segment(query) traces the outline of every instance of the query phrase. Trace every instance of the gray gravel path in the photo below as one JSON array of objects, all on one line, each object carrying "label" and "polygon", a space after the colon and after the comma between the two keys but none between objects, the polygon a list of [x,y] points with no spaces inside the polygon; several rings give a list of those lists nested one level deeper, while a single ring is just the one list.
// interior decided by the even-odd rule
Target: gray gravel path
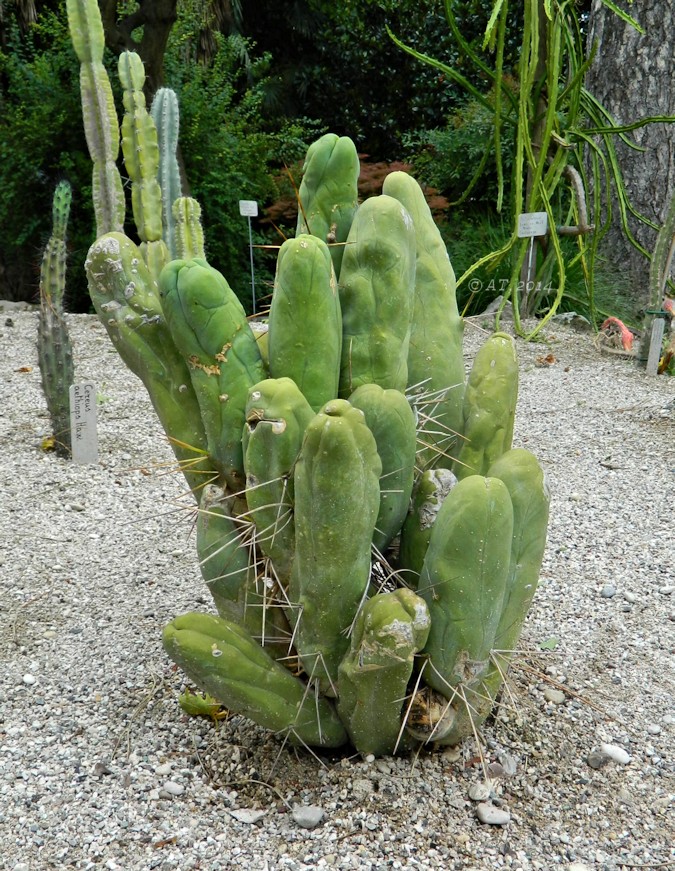
[{"label": "gray gravel path", "polygon": [[[49,432],[35,349],[37,318],[34,312],[0,313],[0,481],[0,868],[27,871],[46,869],[267,869],[555,869],[597,871],[675,866],[673,658],[675,606],[673,495],[675,488],[675,379],[649,378],[624,358],[599,354],[589,336],[558,325],[546,332],[550,345],[519,343],[522,378],[516,444],[532,449],[544,464],[552,492],[552,522],[541,582],[525,631],[510,696],[483,732],[485,772],[474,741],[444,753],[422,753],[415,759],[313,758],[290,750],[239,717],[217,723],[183,716],[176,699],[183,682],[160,648],[162,624],[181,611],[211,607],[195,565],[191,512],[181,506],[182,483],[164,470],[172,457],[142,387],[121,365],[98,322],[91,316],[70,316],[78,380],[95,380],[99,394],[100,463],[81,467],[40,451],[41,438]],[[467,326],[467,362],[477,346],[479,329]]]}]

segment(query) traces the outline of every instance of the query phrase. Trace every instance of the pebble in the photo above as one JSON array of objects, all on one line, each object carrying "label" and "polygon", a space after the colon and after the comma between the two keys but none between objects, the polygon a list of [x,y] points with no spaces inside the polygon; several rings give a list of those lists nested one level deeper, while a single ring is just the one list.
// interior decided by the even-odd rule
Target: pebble
[{"label": "pebble", "polygon": [[37,678],[33,675],[29,673],[24,674],[22,680],[25,685],[31,686],[37,683]]},{"label": "pebble", "polygon": [[471,784],[468,790],[468,796],[472,801],[483,802],[489,798],[491,793],[491,784],[484,782]]},{"label": "pebble", "polygon": [[53,630],[45,630],[43,634],[43,638],[50,640],[56,638],[57,636],[57,632]]},{"label": "pebble", "polygon": [[630,762],[631,758],[630,754],[624,749],[616,745],[605,743],[601,744],[601,751],[603,752],[613,760],[619,764],[626,765]]},{"label": "pebble", "polygon": [[544,691],[544,696],[546,700],[554,704],[559,705],[564,703],[566,698],[565,693],[562,691],[552,687],[547,687]]},{"label": "pebble", "polygon": [[616,587],[611,584],[605,584],[602,588],[600,593],[601,597],[606,598],[613,598],[616,593]]},{"label": "pebble", "polygon": [[573,862],[568,867],[567,871],[592,871],[592,869],[587,865],[585,863]]},{"label": "pebble", "polygon": [[657,724],[647,724],[647,732],[651,735],[657,735],[661,733],[661,727]]},{"label": "pebble", "polygon": [[637,595],[631,592],[626,591],[623,593],[623,597],[626,602],[633,604],[637,601]]},{"label": "pebble", "polygon": [[315,805],[294,805],[292,812],[293,819],[300,827],[308,829],[313,829],[321,823],[325,815],[324,809]]},{"label": "pebble", "polygon": [[500,808],[486,802],[481,802],[476,807],[476,814],[479,821],[485,824],[490,825],[502,826],[508,824],[511,818],[509,811],[504,808]]},{"label": "pebble", "polygon": [[167,780],[164,784],[160,793],[165,793],[171,797],[176,797],[182,795],[186,789],[183,785],[171,780]]},{"label": "pebble", "polygon": [[240,809],[236,809],[229,811],[230,815],[239,822],[250,824],[255,824],[261,820],[266,815],[267,811],[263,810],[247,809],[244,808]]},{"label": "pebble", "polygon": [[668,596],[672,595],[675,590],[675,586],[666,586],[659,588],[659,593],[662,595]]},{"label": "pebble", "polygon": [[155,767],[155,774],[165,777],[171,775],[172,767],[170,763],[165,763],[159,765]]},{"label": "pebble", "polygon": [[588,754],[587,763],[593,769],[597,770],[605,766],[611,759],[610,755],[601,751],[592,751]]},{"label": "pebble", "polygon": [[504,774],[507,776],[514,776],[518,770],[518,762],[517,758],[505,753],[498,754],[499,761],[503,768]]}]

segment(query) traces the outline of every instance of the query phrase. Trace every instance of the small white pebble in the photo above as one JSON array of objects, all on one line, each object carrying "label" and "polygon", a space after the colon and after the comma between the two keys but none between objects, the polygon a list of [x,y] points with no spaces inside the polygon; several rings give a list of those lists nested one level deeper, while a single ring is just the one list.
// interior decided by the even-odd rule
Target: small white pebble
[{"label": "small white pebble", "polygon": [[630,754],[624,749],[616,745],[605,743],[601,744],[602,751],[613,760],[619,764],[624,765],[628,764],[630,762],[631,758]]},{"label": "small white pebble", "polygon": [[547,687],[544,691],[544,696],[546,700],[554,704],[559,705],[564,703],[566,698],[565,693],[562,691],[552,687]]},{"label": "small white pebble", "polygon": [[37,678],[33,675],[28,673],[24,674],[22,680],[25,685],[31,686],[37,683]]},{"label": "small white pebble", "polygon": [[502,826],[507,824],[510,820],[510,814],[508,810],[494,806],[492,804],[483,802],[476,805],[476,814],[479,820],[484,824]]}]

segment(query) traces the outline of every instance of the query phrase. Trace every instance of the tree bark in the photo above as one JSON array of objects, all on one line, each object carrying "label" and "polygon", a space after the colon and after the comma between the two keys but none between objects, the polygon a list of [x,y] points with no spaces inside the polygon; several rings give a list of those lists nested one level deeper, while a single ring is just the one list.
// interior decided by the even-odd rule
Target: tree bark
[{"label": "tree bark", "polygon": [[[164,55],[172,26],[176,20],[177,0],[140,0],[137,10],[119,19],[117,15],[117,0],[99,0],[105,36],[106,44],[116,55],[126,50],[136,51],[142,59],[146,73],[144,92],[149,105],[156,90],[164,83]],[[133,30],[143,27],[142,37],[138,40],[133,37]]]},{"label": "tree bark", "polygon": [[[661,0],[644,0],[631,6],[621,1],[621,6],[638,20],[646,32],[642,35],[597,0],[592,1],[588,46],[597,41],[597,52],[586,79],[587,88],[613,116],[617,123],[627,124],[649,115],[675,115],[675,89],[672,84],[675,49],[675,4]],[[628,197],[636,210],[660,228],[664,220],[670,199],[675,193],[675,124],[654,124],[628,134],[644,151],[633,150],[615,138],[616,150]],[[602,253],[626,270],[633,284],[636,303],[645,305],[648,295],[649,260],[632,246],[622,228],[615,198],[612,205],[613,220],[611,229],[604,241]],[[657,231],[629,215],[628,224],[635,238],[651,254]],[[596,227],[601,222],[595,217]]]}]

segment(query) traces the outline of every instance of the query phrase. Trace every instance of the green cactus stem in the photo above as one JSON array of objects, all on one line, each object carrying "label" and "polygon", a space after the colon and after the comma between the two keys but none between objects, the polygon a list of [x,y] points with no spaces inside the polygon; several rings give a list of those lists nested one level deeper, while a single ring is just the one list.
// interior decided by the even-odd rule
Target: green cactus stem
[{"label": "green cactus stem", "polygon": [[397,749],[402,733],[402,712],[405,706],[408,683],[412,674],[415,654],[425,646],[431,621],[425,601],[410,590],[400,589],[394,592],[379,594],[368,600],[358,614],[352,635],[350,649],[340,664],[338,682],[339,697],[338,712],[349,733],[352,743],[364,754],[372,753],[376,755],[391,754]]},{"label": "green cactus stem", "polygon": [[371,543],[379,508],[381,464],[373,435],[365,424],[363,413],[344,400],[337,399],[327,404],[309,423],[294,473],[296,551],[289,588],[292,605],[297,608],[295,642],[303,666],[309,677],[317,681],[323,694],[335,696],[338,666],[349,645],[349,630],[369,584]]},{"label": "green cactus stem", "polygon": [[65,319],[63,304],[66,276],[66,230],[72,195],[71,186],[63,180],[56,187],[53,199],[53,231],[43,254],[40,273],[40,303],[38,327],[38,358],[42,385],[52,425],[55,451],[61,456],[68,457],[71,453],[69,390],[74,381],[74,370],[71,340]]},{"label": "green cactus stem", "polygon": [[410,217],[399,201],[387,196],[370,197],[358,210],[349,234],[339,279],[339,289],[343,323],[343,342],[340,381],[340,397],[347,397],[362,384],[375,383],[386,389],[405,390],[408,377],[407,360],[412,318],[415,275],[415,233]]},{"label": "green cactus stem", "polygon": [[123,231],[125,209],[125,200],[121,177],[116,165],[119,148],[119,125],[111,85],[103,63],[104,35],[100,12],[97,0],[67,0],[67,13],[71,39],[80,64],[80,84],[82,108],[86,141],[93,164],[92,183],[92,194],[98,235],[113,231]]},{"label": "green cactus stem", "polygon": [[386,390],[375,384],[365,384],[355,390],[349,399],[350,404],[364,412],[366,424],[375,437],[378,453],[382,462],[382,472],[380,480],[380,506],[372,543],[378,553],[383,554],[390,543],[399,532],[407,514],[413,487],[416,447],[415,416],[404,394],[396,390]]},{"label": "green cactus stem", "polygon": [[173,208],[174,204],[182,195],[180,173],[177,156],[179,128],[179,109],[177,96],[171,88],[160,88],[156,92],[151,105],[151,114],[157,134],[159,153],[158,180],[161,191],[163,237],[168,249],[170,260],[185,256],[183,252],[179,252],[176,243],[176,229]]},{"label": "green cactus stem", "polygon": [[493,701],[503,681],[516,647],[537,586],[546,544],[550,497],[544,474],[535,457],[527,450],[518,448],[506,452],[490,467],[489,474],[503,481],[509,490],[514,512],[514,527],[509,570],[502,611],[495,636],[491,665],[483,681],[482,695]]},{"label": "green cactus stem", "polygon": [[331,246],[331,255],[336,275],[339,277],[345,243],[358,205],[358,182],[360,167],[358,155],[351,139],[328,133],[309,146],[303,168],[303,176],[299,191],[299,209],[296,234],[312,234]]},{"label": "green cactus stem", "polygon": [[187,366],[173,344],[161,310],[157,286],[146,265],[137,246],[123,234],[111,233],[99,238],[91,247],[85,264],[92,302],[114,345],[128,367],[144,384],[191,490],[197,494],[200,488],[214,473],[206,452],[206,439],[196,398]]},{"label": "green cactus stem", "polygon": [[204,235],[201,223],[201,207],[197,200],[190,197],[180,197],[174,202],[172,210],[175,227],[175,245],[178,259],[189,260],[197,258],[205,259]]},{"label": "green cactus stem", "polygon": [[288,586],[295,547],[294,494],[293,473],[307,426],[314,416],[314,412],[296,384],[290,378],[265,379],[249,391],[243,440],[244,459],[248,513],[256,527],[256,542],[271,562],[270,571],[284,590]]},{"label": "green cactus stem", "polygon": [[291,632],[282,607],[285,603],[280,586],[265,572],[265,568],[257,559],[253,523],[244,515],[236,515],[236,509],[242,501],[228,494],[218,485],[207,485],[203,490],[197,521],[197,551],[202,575],[212,595],[219,614],[225,619],[230,619],[242,626],[262,645],[278,656],[287,656],[291,638]]},{"label": "green cactus stem", "polygon": [[417,589],[420,575],[437,515],[446,497],[457,482],[457,477],[449,469],[440,468],[426,470],[417,481],[408,513],[401,531],[398,568],[406,585],[413,589]]},{"label": "green cactus stem", "polygon": [[491,464],[512,446],[513,433],[518,393],[518,366],[514,340],[510,335],[503,333],[494,333],[479,350],[475,358],[466,386],[463,409],[463,441],[453,466],[453,470],[459,479],[474,474],[486,475]]},{"label": "green cactus stem", "polygon": [[159,148],[156,129],[151,115],[147,112],[143,90],[145,79],[145,71],[139,55],[135,52],[125,51],[119,56],[118,71],[123,90],[123,99],[125,111],[121,126],[122,136],[122,149],[126,168],[131,182],[133,216],[140,239],[144,242],[156,241],[162,239],[162,212],[161,189],[158,181],[159,161]]},{"label": "green cactus stem", "polygon": [[[329,250],[325,243],[313,236],[304,234],[284,242],[279,252],[273,294],[269,316],[269,371],[273,378],[288,377],[293,379],[315,411],[337,396],[340,373],[340,359],[342,343],[342,323],[337,284]],[[303,322],[303,329],[298,331],[297,324]]]},{"label": "green cactus stem", "polygon": [[164,628],[163,641],[166,651],[195,684],[233,712],[248,717],[264,728],[287,735],[292,742],[321,747],[338,747],[347,742],[347,735],[331,703],[325,699],[316,698],[306,685],[273,659],[243,628],[232,622],[210,615],[193,613],[179,616]]},{"label": "green cactus stem", "polygon": [[405,172],[393,172],[386,177],[383,184],[383,194],[397,198],[411,216],[415,232],[416,264],[414,301],[408,359],[408,392],[418,412],[420,450],[418,460],[419,466],[451,466],[453,449],[463,425],[462,408],[464,385],[464,369],[462,348],[463,324],[457,308],[455,275],[443,240],[419,184]]},{"label": "green cactus stem", "polygon": [[200,258],[188,261],[178,260],[170,262],[160,274],[161,304],[175,346],[189,367],[192,384],[196,394],[207,439],[209,454],[233,491],[242,491],[245,485],[242,442],[246,403],[249,389],[266,377],[257,344],[248,324],[243,307],[223,276]]},{"label": "green cactus stem", "polygon": [[424,673],[425,683],[452,700],[457,688],[476,684],[487,670],[502,609],[508,577],[513,529],[513,510],[507,486],[498,479],[473,475],[459,482],[443,501],[434,524],[420,577],[418,592],[428,604],[432,622],[429,638],[424,651],[429,661]]}]

